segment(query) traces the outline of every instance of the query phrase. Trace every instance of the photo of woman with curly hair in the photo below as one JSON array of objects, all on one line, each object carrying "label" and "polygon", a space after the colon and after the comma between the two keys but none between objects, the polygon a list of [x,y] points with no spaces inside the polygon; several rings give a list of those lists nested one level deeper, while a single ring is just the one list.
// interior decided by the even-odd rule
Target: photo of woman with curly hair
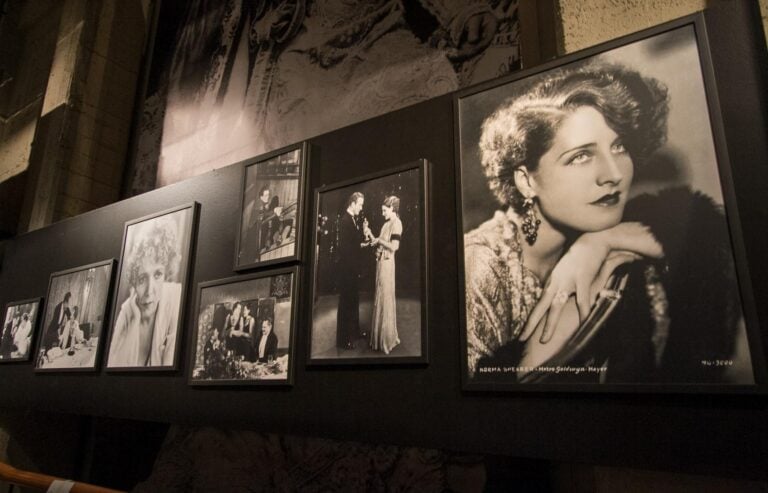
[{"label": "photo of woman with curly hair", "polygon": [[560,383],[753,384],[754,379],[719,176],[693,31],[684,27],[525,79],[466,97],[460,102],[466,357],[467,380],[472,383]]},{"label": "photo of woman with curly hair", "polygon": [[133,368],[137,367],[170,368],[174,366],[182,296],[188,263],[194,206],[140,220],[126,227],[115,314],[109,347],[107,368]]}]

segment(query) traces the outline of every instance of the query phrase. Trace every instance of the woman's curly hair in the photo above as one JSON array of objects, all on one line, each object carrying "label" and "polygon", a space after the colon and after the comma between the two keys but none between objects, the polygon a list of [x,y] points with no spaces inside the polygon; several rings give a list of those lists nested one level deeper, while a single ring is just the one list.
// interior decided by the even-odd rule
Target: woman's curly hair
[{"label": "woman's curly hair", "polygon": [[138,239],[132,246],[128,259],[128,281],[130,286],[135,286],[138,281],[139,270],[144,260],[149,259],[153,262],[163,265],[165,269],[165,279],[174,278],[180,259],[177,244],[177,235],[175,223],[168,219],[154,221],[147,230],[137,232]]},{"label": "woman's curly hair", "polygon": [[400,200],[396,195],[392,195],[386,197],[382,205],[386,206],[392,209],[394,213],[399,215]]},{"label": "woman's curly hair", "polygon": [[519,94],[508,99],[490,116],[484,121],[479,144],[481,164],[491,190],[499,201],[521,212],[524,198],[514,185],[514,170],[524,164],[529,171],[535,171],[543,154],[547,152],[564,117],[583,105],[593,107],[602,114],[610,128],[620,136],[635,165],[640,166],[666,141],[668,106],[667,88],[655,79],[642,77],[639,73],[617,65],[589,64],[561,69],[523,89]]}]

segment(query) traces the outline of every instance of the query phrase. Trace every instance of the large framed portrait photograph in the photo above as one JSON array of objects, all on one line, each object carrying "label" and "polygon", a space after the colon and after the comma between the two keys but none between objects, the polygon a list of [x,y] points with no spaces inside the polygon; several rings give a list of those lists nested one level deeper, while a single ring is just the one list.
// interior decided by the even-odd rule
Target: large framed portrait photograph
[{"label": "large framed portrait photograph", "polygon": [[0,363],[28,361],[31,354],[38,322],[42,299],[36,298],[7,303],[5,308],[0,337]]},{"label": "large framed portrait photograph", "polygon": [[196,315],[196,327],[193,342],[190,384],[197,385],[223,384],[228,385],[248,384],[271,385],[287,385],[292,383],[293,345],[298,305],[296,299],[298,276],[298,266],[248,275],[200,283],[199,288]]},{"label": "large framed portrait photograph", "polygon": [[524,73],[460,92],[455,97],[459,231],[464,387],[471,390],[701,391],[755,391],[763,366],[749,282],[745,275],[738,222],[723,139],[702,16],[693,16],[584,51]]},{"label": "large framed portrait photograph", "polygon": [[199,204],[194,202],[130,221],[125,224],[119,273],[109,341],[106,366],[107,370],[171,370],[176,368],[177,364],[186,292]]},{"label": "large framed portrait photograph", "polygon": [[309,354],[309,364],[387,364],[427,362],[427,294],[426,227],[427,209],[426,190],[428,162],[421,160],[412,164],[373,175],[317,189],[315,193],[315,231],[312,294],[311,332]]},{"label": "large framed portrait photograph", "polygon": [[114,259],[103,261],[51,274],[48,289],[41,333],[37,345],[35,364],[35,371],[91,371],[96,369],[99,359],[102,336],[104,332],[113,276]]},{"label": "large framed portrait photograph", "polygon": [[239,271],[298,259],[301,249],[300,241],[302,228],[304,187],[309,146],[307,142],[278,150],[244,163],[243,187],[234,270]]}]

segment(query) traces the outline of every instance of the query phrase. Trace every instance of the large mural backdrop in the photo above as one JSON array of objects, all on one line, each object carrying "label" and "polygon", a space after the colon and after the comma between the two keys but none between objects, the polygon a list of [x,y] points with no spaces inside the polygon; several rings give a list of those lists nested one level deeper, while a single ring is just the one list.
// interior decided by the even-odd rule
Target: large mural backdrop
[{"label": "large mural backdrop", "polygon": [[520,65],[518,0],[191,0],[162,0],[162,4],[129,191],[133,194],[163,186],[249,157],[507,73]]}]

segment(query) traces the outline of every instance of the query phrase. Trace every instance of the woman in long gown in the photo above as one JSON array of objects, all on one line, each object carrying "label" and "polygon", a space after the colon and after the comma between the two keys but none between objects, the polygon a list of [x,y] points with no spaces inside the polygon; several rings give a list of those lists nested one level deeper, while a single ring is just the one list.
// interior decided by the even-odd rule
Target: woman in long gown
[{"label": "woman in long gown", "polygon": [[400,200],[397,196],[388,196],[382,204],[382,214],[385,220],[378,237],[373,237],[369,228],[366,233],[372,245],[376,246],[376,256],[377,260],[375,289],[370,338],[370,345],[372,349],[382,351],[387,354],[400,343],[397,330],[396,313],[395,274],[395,252],[398,250],[402,233],[402,223],[398,216]]}]

